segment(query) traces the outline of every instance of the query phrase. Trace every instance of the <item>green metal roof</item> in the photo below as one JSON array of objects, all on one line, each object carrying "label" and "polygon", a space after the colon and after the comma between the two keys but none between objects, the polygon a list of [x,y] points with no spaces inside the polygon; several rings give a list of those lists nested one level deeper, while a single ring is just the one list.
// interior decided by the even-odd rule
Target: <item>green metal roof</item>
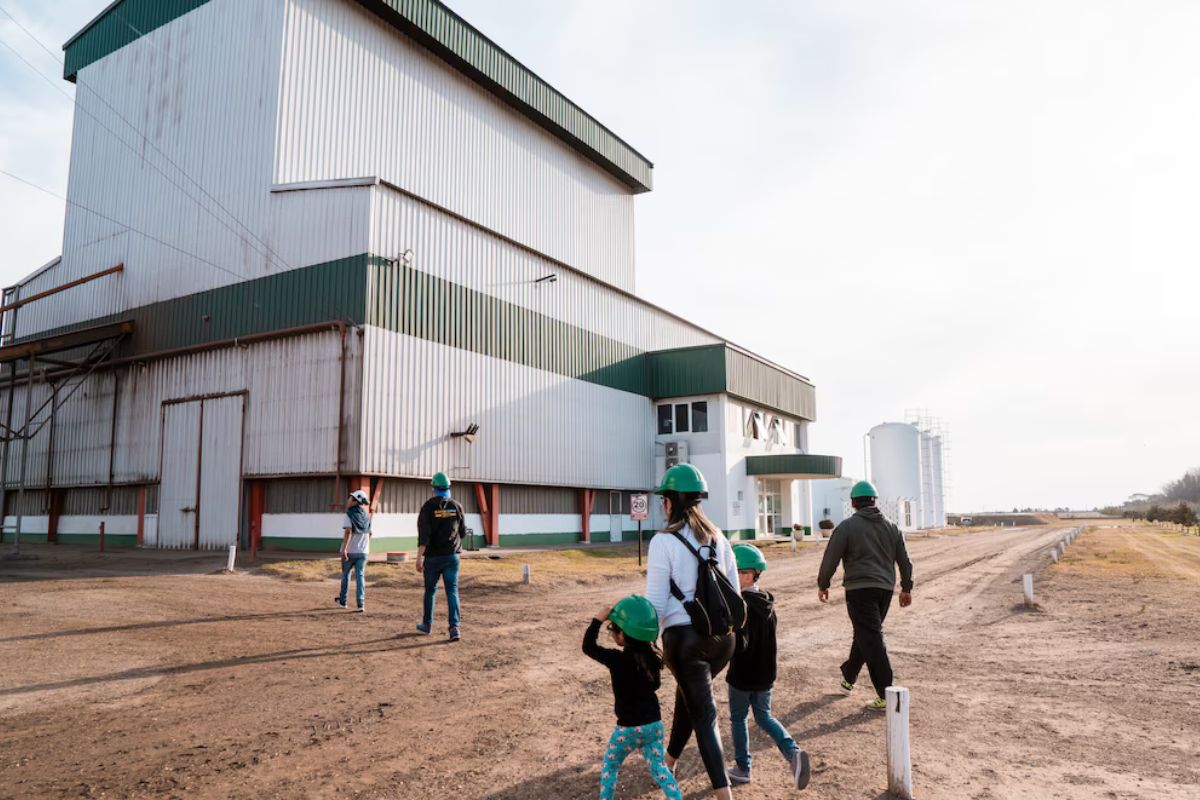
[{"label": "green metal roof", "polygon": [[[438,0],[353,0],[413,38],[467,76],[613,175],[636,193],[651,191],[653,163],[444,5]],[[73,82],[78,71],[156,29],[206,4],[210,0],[116,0],[65,44],[64,77]]]},{"label": "green metal roof", "polygon": [[792,479],[817,479],[841,477],[842,458],[834,456],[807,454],[782,454],[778,455],[746,456],[746,475],[751,476],[768,476]]},{"label": "green metal roof", "polygon": [[647,353],[649,380],[649,396],[657,398],[680,397],[690,395],[726,393],[760,406],[811,421],[816,419],[815,387],[804,377],[771,363],[728,343],[707,345]]}]

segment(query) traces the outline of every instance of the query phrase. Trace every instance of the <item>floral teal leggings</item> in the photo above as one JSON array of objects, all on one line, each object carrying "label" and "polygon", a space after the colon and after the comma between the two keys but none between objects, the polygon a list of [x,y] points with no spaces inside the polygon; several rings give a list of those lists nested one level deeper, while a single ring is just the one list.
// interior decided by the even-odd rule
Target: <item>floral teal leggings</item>
[{"label": "floral teal leggings", "polygon": [[605,754],[601,772],[601,800],[613,800],[620,768],[626,757],[639,746],[648,766],[652,777],[662,790],[667,800],[682,800],[682,794],[674,776],[665,764],[664,729],[661,720],[638,727],[615,727]]}]

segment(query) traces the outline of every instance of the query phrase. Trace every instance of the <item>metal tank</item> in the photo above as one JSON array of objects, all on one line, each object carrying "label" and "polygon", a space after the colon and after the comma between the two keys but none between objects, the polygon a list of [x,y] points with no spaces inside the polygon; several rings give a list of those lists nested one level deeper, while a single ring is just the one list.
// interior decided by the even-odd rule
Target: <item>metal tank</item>
[{"label": "metal tank", "polygon": [[921,476],[920,469],[920,432],[912,424],[891,422],[875,426],[869,432],[871,463],[871,479],[879,493],[881,501],[908,501],[908,506],[900,502],[899,507],[908,507],[912,513],[899,515],[895,522],[905,530],[920,527]]},{"label": "metal tank", "polygon": [[945,510],[945,502],[943,444],[941,436],[933,436],[931,440],[931,458],[933,485],[933,509],[931,527],[944,527],[946,523]]}]

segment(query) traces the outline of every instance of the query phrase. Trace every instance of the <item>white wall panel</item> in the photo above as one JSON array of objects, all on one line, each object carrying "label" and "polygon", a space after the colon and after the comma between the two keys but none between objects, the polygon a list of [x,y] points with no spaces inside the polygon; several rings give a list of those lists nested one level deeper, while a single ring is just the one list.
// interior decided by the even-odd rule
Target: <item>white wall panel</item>
[{"label": "white wall panel", "polygon": [[[374,187],[372,252],[390,257],[411,249],[413,267],[507,301],[648,351],[714,343],[720,340],[691,325],[595,280],[562,269],[552,262],[385,186]],[[557,281],[535,285],[534,280],[556,273]]]},{"label": "white wall panel", "polygon": [[550,256],[630,291],[634,288],[634,234],[633,197],[622,184],[548,132],[511,108],[405,35],[354,3],[341,0],[288,0],[286,14],[280,90],[276,183],[377,176]]},{"label": "white wall panel", "polygon": [[[213,0],[79,71],[70,171],[62,264],[53,272],[57,284],[124,261],[125,273],[35,304],[18,316],[20,335],[284,269],[282,261],[293,262],[301,253],[286,250],[287,238],[259,243],[241,225],[267,240],[283,3]],[[278,249],[281,262],[269,263],[268,248]],[[129,225],[161,242],[122,228]]]},{"label": "white wall panel", "polygon": [[[648,485],[653,437],[649,400],[642,397],[372,327],[366,327],[363,399],[362,466],[366,472],[423,478],[443,470],[454,479],[608,488],[632,488]],[[474,422],[480,426],[480,438],[473,445],[448,436]]]},{"label": "white wall panel", "polygon": [[[330,331],[189,355],[119,368],[114,480],[119,483],[159,480],[163,401],[226,392],[248,391],[244,462],[247,475],[334,473],[337,446],[340,334]],[[106,484],[108,477],[108,445],[111,429],[113,372],[91,376],[86,385],[61,407],[55,430],[55,472],[52,483],[57,486]],[[361,378],[361,339],[352,332],[346,336],[346,355],[344,460],[348,468],[357,460],[357,411]],[[44,485],[49,426],[31,442],[27,485]],[[10,444],[8,472],[10,485],[15,483],[19,471],[20,442]],[[24,387],[19,385],[14,395],[14,420],[24,420]],[[45,385],[34,383],[34,408],[48,395]],[[6,408],[6,391],[0,391],[0,409]]]}]

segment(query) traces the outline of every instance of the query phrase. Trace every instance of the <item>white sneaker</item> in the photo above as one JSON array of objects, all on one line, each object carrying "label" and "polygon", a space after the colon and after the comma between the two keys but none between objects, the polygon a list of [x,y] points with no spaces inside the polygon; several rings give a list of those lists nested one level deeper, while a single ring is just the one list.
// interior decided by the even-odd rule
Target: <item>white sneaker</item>
[{"label": "white sneaker", "polygon": [[807,752],[801,749],[796,752],[790,761],[795,785],[797,789],[805,789],[809,783],[811,776],[810,761]]}]

